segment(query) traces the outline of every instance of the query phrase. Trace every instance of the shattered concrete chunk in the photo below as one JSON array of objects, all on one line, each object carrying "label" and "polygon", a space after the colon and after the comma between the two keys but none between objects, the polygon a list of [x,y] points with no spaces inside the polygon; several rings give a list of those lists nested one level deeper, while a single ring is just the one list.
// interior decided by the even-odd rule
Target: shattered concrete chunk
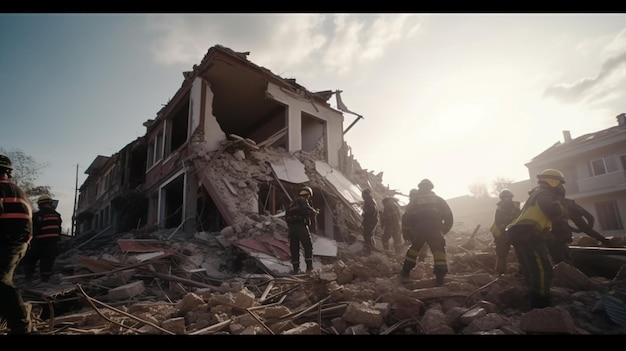
[{"label": "shattered concrete chunk", "polygon": [[[473,319],[468,323],[467,327],[463,329],[463,334],[474,334],[487,332],[492,331],[501,327],[507,324],[508,322],[505,318],[495,313],[489,313],[484,315],[476,314],[474,319]],[[483,311],[485,310],[481,308]]]},{"label": "shattered concrete chunk", "polygon": [[111,300],[121,300],[130,298],[139,295],[145,291],[144,282],[141,280],[135,282],[120,286],[115,288],[108,291],[108,298]]},{"label": "shattered concrete chunk", "polygon": [[578,269],[572,266],[565,262],[560,262],[554,266],[553,271],[554,278],[553,278],[552,282],[554,286],[561,286],[571,288],[577,290],[586,290],[590,288],[592,284],[590,278]]},{"label": "shattered concrete chunk", "polygon": [[420,324],[423,328],[424,334],[454,334],[454,330],[446,324],[446,317],[444,313],[440,309],[434,308],[429,308],[424,315],[420,320]]},{"label": "shattered concrete chunk", "polygon": [[319,335],[320,333],[320,328],[318,324],[314,322],[306,322],[294,328],[284,331],[279,334],[284,335]]},{"label": "shattered concrete chunk", "polygon": [[254,293],[249,290],[245,288],[240,291],[236,293],[235,302],[234,300],[235,305],[241,308],[246,309],[254,306],[257,304]]},{"label": "shattered concrete chunk", "polygon": [[182,317],[176,317],[178,318],[173,318],[163,321],[161,327],[166,330],[172,332],[177,335],[184,335],[186,334],[185,323],[185,319]]},{"label": "shattered concrete chunk", "polygon": [[194,293],[188,293],[178,302],[177,307],[179,311],[180,315],[185,315],[186,313],[195,309],[199,306],[205,304],[205,303],[201,296]]},{"label": "shattered concrete chunk", "polygon": [[522,313],[520,323],[520,329],[527,333],[540,334],[578,334],[574,321],[569,312],[559,307],[548,307],[541,309],[533,309],[526,313]]},{"label": "shattered concrete chunk", "polygon": [[358,324],[363,324],[369,327],[377,328],[381,326],[384,322],[383,317],[381,311],[373,308],[363,303],[350,303],[347,307],[346,311],[343,315],[344,320],[349,323]]}]

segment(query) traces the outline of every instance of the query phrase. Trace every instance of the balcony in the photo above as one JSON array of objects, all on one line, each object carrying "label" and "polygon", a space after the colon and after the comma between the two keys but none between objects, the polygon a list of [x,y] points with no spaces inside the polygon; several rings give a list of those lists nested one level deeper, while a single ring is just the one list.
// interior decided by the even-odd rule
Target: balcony
[{"label": "balcony", "polygon": [[626,171],[618,171],[614,172],[608,173],[598,176],[590,177],[591,178],[580,179],[577,181],[580,195],[583,193],[596,192],[603,189],[609,189],[613,188],[618,185],[626,183]]}]

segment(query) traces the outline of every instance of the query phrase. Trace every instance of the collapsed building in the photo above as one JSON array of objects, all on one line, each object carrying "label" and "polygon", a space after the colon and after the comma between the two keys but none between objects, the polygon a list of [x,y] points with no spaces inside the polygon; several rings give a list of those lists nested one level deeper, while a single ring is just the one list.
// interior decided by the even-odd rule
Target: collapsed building
[{"label": "collapsed building", "polygon": [[316,234],[335,240],[344,241],[353,232],[359,232],[361,189],[370,188],[379,204],[384,197],[393,197],[399,193],[382,185],[382,174],[375,175],[361,168],[344,139],[344,116],[327,102],[337,91],[310,92],[293,79],[284,79],[249,61],[246,53],[239,53],[218,45],[209,49],[202,62],[184,75],[182,86],[155,118],[145,122],[146,134],[129,144],[111,157],[99,155],[85,171],[88,177],[80,188],[76,217],[76,236],[124,232],[139,229],[177,228],[190,233],[198,231],[217,232],[229,227],[237,234],[248,230],[250,220],[262,216],[279,216],[298,189],[305,184],[314,190],[312,202],[320,211],[315,230]]},{"label": "collapsed building", "polygon": [[[504,278],[495,275],[492,237],[485,228],[476,227],[472,232],[455,226],[447,236],[450,273],[443,288],[435,286],[431,272],[432,258],[419,263],[411,273],[414,283],[402,284],[397,277],[404,256],[377,248],[372,256],[360,257],[361,191],[368,187],[379,205],[384,198],[403,196],[383,184],[382,175],[362,168],[344,140],[344,115],[327,102],[340,91],[312,92],[247,60],[247,55],[218,45],[210,48],[200,64],[185,72],[182,86],[154,118],[145,122],[146,133],[111,156],[97,156],[85,172],[88,176],[80,188],[74,237],[63,243],[51,283],[24,287],[24,296],[40,312],[39,329],[52,334],[531,334],[585,334],[624,333],[626,309],[620,303],[626,291],[626,272],[618,266],[602,277],[562,263],[555,271],[555,308],[531,311],[525,304],[524,287],[514,276],[515,261]],[[283,210],[304,183],[314,189],[313,205],[321,210],[313,230],[314,272],[306,275],[286,276],[291,268]],[[71,303],[75,313],[65,314],[63,301]]]}]

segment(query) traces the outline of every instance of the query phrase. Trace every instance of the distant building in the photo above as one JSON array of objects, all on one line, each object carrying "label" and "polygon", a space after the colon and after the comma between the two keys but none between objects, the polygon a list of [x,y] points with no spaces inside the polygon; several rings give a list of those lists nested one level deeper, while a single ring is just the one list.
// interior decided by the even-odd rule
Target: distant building
[{"label": "distant building", "polygon": [[572,198],[595,216],[596,220],[594,228],[606,236],[624,235],[624,221],[626,217],[626,114],[622,113],[616,117],[618,125],[606,129],[573,138],[569,131],[563,131],[563,141],[559,141],[535,157],[526,164],[531,179],[535,179],[536,174],[547,168],[552,168],[560,170],[566,178],[567,197]]},{"label": "distant building", "polygon": [[[536,175],[545,169],[552,168],[562,172],[566,180],[567,197],[573,199],[596,217],[594,228],[605,236],[621,236],[625,234],[626,204],[626,112],[617,116],[617,125],[606,129],[572,138],[570,131],[563,131],[563,141],[558,141],[525,164],[529,172],[529,180],[514,183],[509,187],[515,196],[514,200],[524,203],[528,196],[528,191],[536,185]],[[492,224],[496,203],[500,200],[495,197],[477,199],[470,196],[447,199],[455,215],[455,220],[471,231],[478,224],[487,229]]]}]

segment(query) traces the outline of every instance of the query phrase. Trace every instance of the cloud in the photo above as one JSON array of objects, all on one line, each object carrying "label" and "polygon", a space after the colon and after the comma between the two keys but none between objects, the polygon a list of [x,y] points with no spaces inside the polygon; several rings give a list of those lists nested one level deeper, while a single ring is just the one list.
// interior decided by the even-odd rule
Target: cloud
[{"label": "cloud", "polygon": [[552,98],[564,103],[586,103],[598,108],[602,108],[617,101],[626,98],[626,55],[626,30],[622,30],[604,49],[604,51],[599,50],[598,55],[606,54],[610,55],[603,62],[596,77],[586,77],[572,83],[559,83],[547,88],[544,93],[544,97]]},{"label": "cloud", "polygon": [[327,72],[333,74],[343,74],[357,70],[359,64],[382,58],[390,45],[416,34],[422,16],[411,14],[364,14],[360,15],[328,14],[157,14],[149,15],[146,21],[146,29],[155,34],[152,46],[155,62],[167,65],[185,63],[191,66],[199,62],[208,49],[216,44],[220,44],[237,51],[251,51],[250,59],[280,75],[287,71],[292,76],[306,76],[300,70],[307,71],[311,64],[322,64]]},{"label": "cloud", "polygon": [[376,16],[372,15],[364,16],[343,16],[339,15],[335,17],[334,25],[335,25],[333,38],[326,49],[322,60],[327,70],[341,74],[345,74],[357,69],[359,65],[383,57],[388,47],[392,44],[415,35],[420,25],[421,16],[406,14],[392,15],[385,14]]}]

